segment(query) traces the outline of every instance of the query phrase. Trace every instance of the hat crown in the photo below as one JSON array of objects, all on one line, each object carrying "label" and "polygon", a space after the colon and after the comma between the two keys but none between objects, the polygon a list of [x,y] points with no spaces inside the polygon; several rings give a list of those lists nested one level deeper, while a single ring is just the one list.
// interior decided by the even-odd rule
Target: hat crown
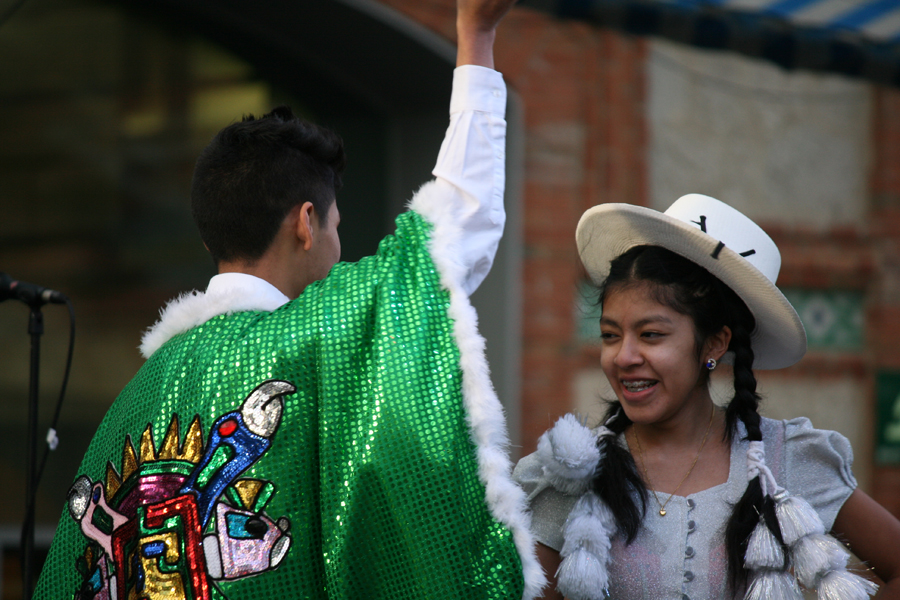
[{"label": "hat crown", "polygon": [[698,194],[690,194],[679,198],[664,214],[649,208],[625,204],[602,204],[588,209],[579,221],[576,236],[579,252],[587,273],[595,283],[602,284],[608,275],[612,261],[635,246],[660,246],[684,257],[710,272],[736,293],[753,315],[756,324],[750,338],[754,354],[753,368],[762,369],[782,368],[796,363],[806,351],[806,335],[799,316],[775,284],[781,265],[780,253],[771,238],[756,224],[736,210],[713,198]]},{"label": "hat crown", "polygon": [[726,247],[740,255],[774,284],[779,274],[781,263],[780,252],[772,239],[754,222],[732,207],[714,198],[700,194],[688,194],[678,199],[666,210],[664,214],[702,231],[721,244],[716,246],[715,253]]}]

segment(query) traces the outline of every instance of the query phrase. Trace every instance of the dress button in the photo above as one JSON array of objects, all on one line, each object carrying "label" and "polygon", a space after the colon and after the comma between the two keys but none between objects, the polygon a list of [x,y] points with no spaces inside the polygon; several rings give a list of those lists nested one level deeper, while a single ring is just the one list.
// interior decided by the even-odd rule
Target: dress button
[{"label": "dress button", "polygon": [[687,502],[689,509],[691,509],[695,508],[695,501],[692,499],[688,499]]},{"label": "dress button", "polygon": [[686,571],[684,574],[684,581],[686,582],[690,582],[694,579],[694,574],[690,571]]},{"label": "dress button", "polygon": [[696,526],[695,521],[691,520],[687,523],[688,532],[691,533],[694,531]]},{"label": "dress button", "polygon": [[685,552],[685,556],[688,558],[693,558],[695,554],[694,550],[692,547],[688,546]]}]

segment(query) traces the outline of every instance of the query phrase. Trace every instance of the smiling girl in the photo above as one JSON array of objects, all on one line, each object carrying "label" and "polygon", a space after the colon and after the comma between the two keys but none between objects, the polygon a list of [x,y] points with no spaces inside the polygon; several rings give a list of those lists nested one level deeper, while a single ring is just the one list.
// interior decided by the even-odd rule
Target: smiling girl
[{"label": "smiling girl", "polygon": [[[539,555],[554,584],[545,597],[592,600],[749,598],[802,599],[801,587],[817,590],[821,599],[861,600],[876,592],[877,586],[847,570],[847,546],[871,566],[883,583],[877,598],[900,598],[900,522],[858,488],[851,469],[853,453],[847,440],[836,432],[815,430],[806,418],[778,421],[760,417],[754,369],[784,368],[798,361],[806,351],[806,335],[794,309],[775,285],[781,258],[773,241],[743,214],[712,198],[694,194],[681,198],[664,213],[630,205],[610,204],[590,208],[580,220],[576,236],[583,265],[600,290],[601,366],[615,394],[601,426],[590,430],[569,414],[541,438],[537,452],[521,460],[514,475],[528,492]],[[726,408],[720,408],[710,399],[709,373],[724,361],[732,364],[735,394]]]}]

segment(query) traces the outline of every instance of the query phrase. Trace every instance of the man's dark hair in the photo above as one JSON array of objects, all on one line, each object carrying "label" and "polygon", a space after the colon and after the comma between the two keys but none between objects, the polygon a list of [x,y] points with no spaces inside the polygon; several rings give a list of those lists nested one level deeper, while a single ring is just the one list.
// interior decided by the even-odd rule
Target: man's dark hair
[{"label": "man's dark hair", "polygon": [[307,201],[312,203],[321,225],[325,224],[330,206],[342,185],[341,176],[346,161],[341,138],[330,130],[295,117],[289,107],[280,106],[259,118],[251,115],[221,130],[199,156],[194,172],[191,190],[192,213],[202,238],[216,263],[234,260],[257,260],[267,251],[285,218],[292,208]]}]

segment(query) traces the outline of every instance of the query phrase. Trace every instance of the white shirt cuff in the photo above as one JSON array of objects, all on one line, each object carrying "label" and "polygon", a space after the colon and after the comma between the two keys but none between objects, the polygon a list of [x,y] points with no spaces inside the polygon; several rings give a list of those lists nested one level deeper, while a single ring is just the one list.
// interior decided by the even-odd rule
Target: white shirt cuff
[{"label": "white shirt cuff", "polygon": [[464,65],[454,69],[454,78],[450,106],[450,115],[468,110],[491,113],[501,118],[505,118],[507,90],[501,73],[492,69],[475,65]]}]

